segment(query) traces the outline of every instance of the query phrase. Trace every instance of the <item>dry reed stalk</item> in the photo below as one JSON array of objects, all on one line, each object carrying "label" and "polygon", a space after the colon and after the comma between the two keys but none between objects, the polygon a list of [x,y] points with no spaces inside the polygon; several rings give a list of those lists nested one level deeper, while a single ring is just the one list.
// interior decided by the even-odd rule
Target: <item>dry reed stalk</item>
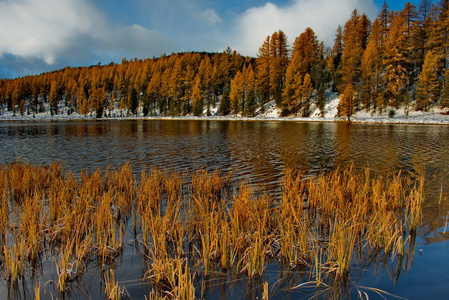
[{"label": "dry reed stalk", "polygon": [[8,247],[7,242],[3,247],[4,263],[6,271],[6,277],[8,281],[17,282],[18,278],[24,276],[25,272],[26,247],[26,246],[24,237],[16,237],[15,242],[12,247]]},{"label": "dry reed stalk", "polygon": [[82,233],[75,235],[74,240],[75,249],[74,250],[74,254],[76,261],[76,267],[75,271],[78,275],[78,273],[83,273],[87,267],[88,260],[93,254],[93,244],[94,236],[91,232],[87,232],[87,233],[84,237]]},{"label": "dry reed stalk", "polygon": [[72,242],[65,245],[60,249],[59,256],[58,260],[56,264],[56,269],[58,277],[58,281],[56,284],[57,290],[63,294],[69,287],[69,283],[75,279],[79,275],[75,271],[74,263],[70,262],[72,256],[74,244],[74,240]]},{"label": "dry reed stalk", "polygon": [[[192,175],[191,180],[177,174],[167,174],[154,169],[148,172],[144,171],[138,188],[128,163],[117,170],[106,169],[104,177],[99,169],[92,174],[82,173],[80,180],[75,180],[73,174],[64,172],[61,164],[54,164],[49,167],[35,166],[19,163],[0,168],[0,216],[6,277],[14,281],[24,274],[27,260],[36,260],[45,249],[46,242],[54,249],[61,249],[57,266],[59,291],[65,291],[72,277],[84,271],[96,249],[101,263],[120,254],[127,219],[120,216],[135,207],[135,229],[143,234],[137,237],[146,247],[146,258],[152,265],[146,277],[164,289],[165,297],[194,298],[193,280],[187,262],[201,257],[201,264],[193,264],[201,274],[210,275],[220,267],[236,273],[246,272],[248,277],[261,276],[269,259],[277,259],[293,268],[299,266],[310,269],[318,286],[324,285],[325,278],[338,280],[347,274],[352,264],[363,263],[363,253],[382,252],[397,264],[391,273],[396,274],[402,263],[413,251],[414,233],[422,220],[423,181],[411,182],[401,174],[374,178],[369,168],[359,171],[352,165],[313,177],[289,170],[285,170],[282,199],[276,204],[269,197],[256,195],[250,184],[244,182],[232,197],[224,190],[231,179],[220,177],[217,171],[211,173],[200,171]],[[115,295],[117,285],[111,275],[109,279],[111,293]],[[5,241],[8,235],[15,237],[9,246]]]},{"label": "dry reed stalk", "polygon": [[61,178],[56,178],[54,182],[50,184],[48,196],[48,204],[50,211],[49,221],[53,222],[63,217],[70,212],[74,205],[73,205],[77,195],[77,188],[78,184],[74,178],[73,174],[69,173],[65,179]]},{"label": "dry reed stalk", "polygon": [[295,173],[292,169],[288,169],[284,171],[283,184],[283,188],[282,205],[287,205],[288,203],[295,212],[301,213],[305,203],[305,187],[303,183],[304,177],[302,173]]},{"label": "dry reed stalk", "polygon": [[226,184],[226,179],[223,179],[219,174],[217,169],[211,174],[204,170],[202,171],[198,171],[192,176],[191,191],[191,197],[195,197],[197,199],[203,199],[205,204],[220,200],[222,191]]},{"label": "dry reed stalk", "polygon": [[34,288],[34,298],[35,300],[39,300],[41,299],[41,295],[40,292],[41,286],[40,282],[36,282]]},{"label": "dry reed stalk", "polygon": [[113,184],[114,189],[117,196],[117,203],[118,207],[128,208],[132,205],[134,197],[135,191],[134,184],[135,180],[132,175],[131,167],[129,163],[125,163],[121,168],[119,172],[115,171],[112,179],[110,184]]},{"label": "dry reed stalk", "polygon": [[142,170],[140,185],[137,195],[137,200],[136,209],[138,214],[156,213],[160,213],[161,207],[163,189],[162,186],[165,180],[165,176],[160,172],[154,169],[148,172]]},{"label": "dry reed stalk", "polygon": [[[172,248],[175,248],[178,254],[182,254],[182,244],[184,233],[184,227],[180,220],[180,215],[181,203],[178,203],[173,206],[171,205],[167,207],[165,215],[157,215],[145,214],[141,215],[141,220],[143,224],[143,234],[145,243],[145,247],[149,247],[150,241],[145,241],[145,239],[151,237],[152,243],[152,252],[158,257],[167,257]],[[169,245],[175,245],[172,247]]]},{"label": "dry reed stalk", "polygon": [[123,299],[126,294],[126,290],[124,287],[120,288],[119,284],[116,280],[115,270],[113,269],[108,270],[110,271],[105,272],[104,276],[105,290],[106,297],[110,300],[118,300]]},{"label": "dry reed stalk", "polygon": [[242,273],[246,271],[248,277],[250,278],[254,276],[262,276],[265,266],[265,259],[269,246],[265,241],[269,239],[265,237],[258,231],[251,236],[251,241],[245,249],[243,254],[240,260],[241,269],[239,269],[239,273]]},{"label": "dry reed stalk", "polygon": [[[293,176],[291,171],[286,171],[285,176],[283,198],[280,205],[280,216],[278,220],[281,242],[280,255],[289,262],[297,261],[295,247],[302,245],[307,257],[317,264],[317,270],[322,268],[317,261],[318,256],[315,250],[307,254],[308,249],[319,246],[313,239],[327,240],[327,269],[336,270],[339,277],[348,270],[354,255],[354,249],[362,249],[368,245],[376,248],[383,249],[393,257],[404,254],[404,248],[407,241],[403,235],[404,226],[405,222],[410,222],[410,231],[419,224],[423,196],[422,181],[410,189],[410,185],[400,173],[390,178],[379,177],[375,179],[371,177],[371,172],[368,167],[362,172],[358,171],[351,165],[343,170],[338,168],[327,175],[320,175],[315,178],[308,178],[298,175]],[[298,226],[304,218],[310,218],[313,230],[300,230]],[[321,230],[329,227],[329,233]],[[405,210],[405,217],[400,217]]]},{"label": "dry reed stalk", "polygon": [[423,198],[424,193],[423,188],[424,190],[424,179],[425,178],[421,177],[413,189],[410,196],[409,203],[409,217],[410,223],[409,227],[411,231],[416,230],[418,226],[422,223],[422,207],[424,200],[424,196]]},{"label": "dry reed stalk", "polygon": [[21,235],[26,241],[26,245],[28,249],[29,256],[31,260],[36,260],[40,254],[43,249],[43,244],[44,238],[43,233],[43,229],[47,227],[46,222],[46,218],[43,217],[42,212],[42,201],[40,196],[36,194],[31,198],[25,200],[21,208],[21,211],[19,216],[20,222]]},{"label": "dry reed stalk", "polygon": [[268,282],[264,282],[263,287],[263,291],[262,300],[269,300],[268,286]]},{"label": "dry reed stalk", "polygon": [[196,299],[195,294],[195,288],[193,282],[193,277],[187,265],[187,260],[179,258],[165,258],[163,259],[155,258],[152,263],[152,267],[145,275],[145,280],[148,280],[154,283],[158,289],[166,295],[168,299],[176,299],[185,300]]},{"label": "dry reed stalk", "polygon": [[211,269],[211,264],[221,258],[222,252],[220,248],[220,239],[221,221],[223,218],[223,213],[219,211],[215,213],[213,208],[212,212],[205,216],[201,224],[198,224],[198,232],[199,238],[201,242],[201,255],[203,262],[204,273],[206,276],[210,275]]},{"label": "dry reed stalk", "polygon": [[335,270],[338,278],[348,273],[351,264],[359,228],[357,223],[350,220],[346,221],[338,220],[335,222],[331,222],[331,226],[328,247],[326,253],[328,259],[327,264],[330,266],[331,270]]},{"label": "dry reed stalk", "polygon": [[231,267],[235,262],[235,258],[236,256],[235,251],[230,238],[229,229],[229,225],[227,221],[223,219],[222,219],[220,223],[220,230],[221,236],[219,240],[220,244],[221,253],[220,262],[222,268],[227,269]]},{"label": "dry reed stalk", "polygon": [[2,237],[1,242],[4,243],[5,241],[6,231],[8,227],[9,205],[8,197],[7,176],[7,169],[2,165],[0,165],[0,187],[2,187],[0,191],[0,217],[1,239]]}]

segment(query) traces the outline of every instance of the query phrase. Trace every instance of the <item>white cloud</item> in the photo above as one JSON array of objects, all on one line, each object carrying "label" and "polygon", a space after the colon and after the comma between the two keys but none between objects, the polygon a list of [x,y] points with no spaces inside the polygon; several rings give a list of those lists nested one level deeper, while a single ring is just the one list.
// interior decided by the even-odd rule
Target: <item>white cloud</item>
[{"label": "white cloud", "polygon": [[221,18],[219,17],[215,10],[211,9],[206,9],[201,13],[201,17],[208,23],[211,25],[214,25],[222,22]]},{"label": "white cloud", "polygon": [[8,54],[29,59],[39,58],[49,65],[54,64],[61,58],[73,59],[78,57],[91,58],[100,55],[105,58],[116,59],[125,56],[156,56],[173,49],[174,45],[164,38],[161,34],[138,25],[133,25],[125,27],[121,27],[114,24],[98,9],[87,0],[7,0],[0,2],[0,54]]},{"label": "white cloud", "polygon": [[297,36],[299,36],[307,27],[311,27],[317,35],[319,40],[324,42],[327,46],[332,46],[336,30],[339,25],[343,25],[348,20],[353,10],[356,9],[361,13],[365,12],[372,21],[376,17],[377,9],[372,0],[293,0],[284,6],[280,6],[267,2],[264,6],[251,8],[246,11],[238,18],[233,30],[228,39],[233,48],[244,55],[256,56],[258,50],[261,45],[267,36],[280,29],[284,31],[288,37],[288,41],[291,45]]}]

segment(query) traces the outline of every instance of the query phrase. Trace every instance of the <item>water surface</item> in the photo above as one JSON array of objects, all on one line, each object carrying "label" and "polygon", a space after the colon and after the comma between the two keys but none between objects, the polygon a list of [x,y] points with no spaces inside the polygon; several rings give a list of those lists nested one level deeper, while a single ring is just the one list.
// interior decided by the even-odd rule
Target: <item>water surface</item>
[{"label": "water surface", "polygon": [[[420,228],[417,249],[422,249],[422,255],[416,255],[411,269],[405,274],[401,273],[398,280],[391,280],[387,270],[383,269],[377,273],[367,272],[359,282],[363,285],[380,288],[405,298],[418,299],[428,295],[432,298],[449,298],[449,288],[446,283],[449,279],[449,262],[445,245],[448,236],[444,229],[449,209],[448,205],[439,199],[440,191],[449,196],[449,127],[425,125],[393,125],[318,123],[303,123],[279,121],[211,121],[189,120],[135,120],[131,121],[96,121],[13,123],[0,123],[0,159],[2,163],[18,161],[47,164],[62,160],[66,169],[78,173],[82,170],[94,171],[109,165],[117,167],[127,161],[131,164],[134,174],[137,178],[142,170],[154,167],[171,171],[192,172],[199,169],[213,170],[217,169],[224,174],[232,171],[236,178],[250,181],[260,189],[276,198],[280,195],[279,183],[286,168],[294,168],[313,173],[328,171],[352,161],[357,167],[371,166],[378,174],[404,172],[415,178],[421,175],[425,176],[427,201],[424,206],[424,224]],[[139,295],[143,290],[133,270],[141,263],[133,254],[123,257],[124,263],[119,270],[120,281],[129,280],[137,284],[126,287],[131,294]],[[234,291],[233,296],[228,295],[225,299],[252,299],[251,295]],[[220,298],[218,291],[209,298]]]}]

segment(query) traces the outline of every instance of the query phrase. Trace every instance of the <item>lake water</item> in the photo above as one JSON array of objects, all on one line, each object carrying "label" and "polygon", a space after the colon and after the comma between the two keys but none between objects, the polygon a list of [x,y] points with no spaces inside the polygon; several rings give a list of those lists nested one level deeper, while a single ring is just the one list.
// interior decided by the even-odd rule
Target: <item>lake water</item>
[{"label": "lake water", "polygon": [[[422,249],[422,254],[416,254],[410,270],[401,273],[396,281],[391,279],[386,268],[365,273],[358,281],[358,285],[378,288],[408,299],[449,299],[449,246],[445,243],[449,236],[444,229],[449,209],[449,204],[439,202],[440,191],[449,196],[449,126],[409,125],[381,125],[326,123],[303,123],[279,121],[209,121],[187,120],[133,120],[129,121],[115,121],[12,123],[0,123],[0,159],[2,163],[21,161],[32,163],[50,164],[54,161],[63,161],[65,168],[78,174],[80,170],[94,171],[109,165],[117,167],[127,161],[131,164],[134,174],[138,177],[141,171],[153,167],[170,171],[192,172],[199,169],[218,170],[225,174],[232,171],[235,177],[242,180],[249,180],[262,191],[276,197],[280,194],[279,181],[285,168],[293,168],[315,173],[330,170],[353,161],[357,167],[370,166],[380,174],[402,171],[413,177],[424,175],[426,180],[426,201],[424,205],[424,222],[420,228],[416,249]],[[132,272],[131,261],[138,260],[131,255],[124,260],[128,267],[122,267],[119,280],[128,280],[135,283],[126,288],[133,296],[142,291],[138,277]],[[252,295],[247,295],[236,286],[236,291],[227,295],[226,299],[251,299]],[[290,297],[295,300],[305,295],[292,293]],[[220,299],[220,290],[209,297]],[[280,300],[285,294],[277,296]]]}]

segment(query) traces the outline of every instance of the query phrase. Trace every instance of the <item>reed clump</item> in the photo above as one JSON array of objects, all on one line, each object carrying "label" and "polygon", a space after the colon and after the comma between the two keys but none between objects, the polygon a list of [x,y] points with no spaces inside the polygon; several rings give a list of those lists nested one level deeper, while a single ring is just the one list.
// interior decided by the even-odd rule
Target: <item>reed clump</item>
[{"label": "reed clump", "polygon": [[[352,165],[314,176],[291,170],[285,170],[280,199],[273,199],[266,195],[258,195],[249,182],[234,183],[230,175],[222,176],[217,172],[198,171],[192,174],[169,173],[155,169],[142,171],[139,182],[134,178],[129,163],[117,169],[98,170],[90,174],[83,172],[78,177],[64,170],[59,162],[47,167],[17,163],[0,166],[0,208],[2,277],[15,283],[26,274],[26,270],[44,257],[53,256],[57,273],[56,286],[58,292],[65,293],[70,289],[72,281],[77,280],[90,268],[97,267],[105,270],[105,295],[112,300],[122,296],[125,289],[119,287],[114,271],[116,259],[124,253],[126,229],[130,224],[135,238],[129,246],[136,247],[144,262],[144,281],[152,286],[151,299],[195,299],[196,288],[218,274],[245,276],[249,279],[262,278],[268,264],[276,261],[281,270],[306,272],[308,281],[317,286],[328,285],[349,278],[352,266],[364,266],[375,257],[380,261],[404,262],[408,267],[413,253],[416,229],[422,223],[423,178],[413,181],[402,174],[375,176],[369,168],[359,170]],[[268,284],[264,284],[261,296],[268,300]]]},{"label": "reed clump", "polygon": [[105,294],[108,300],[115,300],[128,299],[131,297],[129,297],[125,287],[121,288],[119,284],[116,279],[115,269],[111,269],[104,273]]}]

